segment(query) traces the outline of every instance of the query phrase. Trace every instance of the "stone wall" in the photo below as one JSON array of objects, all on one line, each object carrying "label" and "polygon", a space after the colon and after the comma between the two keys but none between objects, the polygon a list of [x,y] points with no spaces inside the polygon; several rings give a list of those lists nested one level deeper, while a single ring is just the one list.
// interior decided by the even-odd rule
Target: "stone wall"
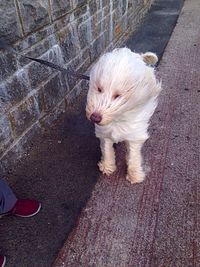
[{"label": "stone wall", "polygon": [[[45,59],[66,67],[71,67],[79,71],[84,73],[92,63],[98,58],[101,53],[114,47],[122,45],[126,38],[132,33],[151,4],[152,0],[36,0],[32,1],[28,0],[0,0],[0,37],[8,41],[19,53],[30,56]],[[64,76],[60,73],[37,63],[27,60],[20,56],[15,56],[11,53],[0,50],[0,155],[1,167],[8,162],[15,159],[21,155],[28,142],[31,140],[33,135],[59,116],[80,92],[83,89],[87,88],[87,81],[78,81],[68,76]]]}]

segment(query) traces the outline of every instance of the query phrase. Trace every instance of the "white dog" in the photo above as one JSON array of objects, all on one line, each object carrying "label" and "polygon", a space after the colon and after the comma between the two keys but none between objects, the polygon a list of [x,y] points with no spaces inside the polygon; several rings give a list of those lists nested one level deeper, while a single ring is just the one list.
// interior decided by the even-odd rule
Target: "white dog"
[{"label": "white dog", "polygon": [[119,48],[103,55],[93,67],[90,74],[90,81],[87,99],[86,112],[87,118],[95,123],[95,132],[100,141],[102,156],[101,160],[98,164],[99,168],[104,174],[109,175],[116,170],[115,155],[113,144],[124,141],[126,142],[128,155],[127,156],[128,173],[126,178],[132,183],[138,183],[144,181],[145,175],[142,166],[142,159],[141,150],[143,143],[149,138],[147,130],[149,124],[149,120],[153,113],[157,105],[157,98],[161,90],[161,83],[156,80],[154,70],[150,65],[154,65],[158,60],[157,56],[153,53],[149,52],[142,54],[133,53],[129,48]]}]

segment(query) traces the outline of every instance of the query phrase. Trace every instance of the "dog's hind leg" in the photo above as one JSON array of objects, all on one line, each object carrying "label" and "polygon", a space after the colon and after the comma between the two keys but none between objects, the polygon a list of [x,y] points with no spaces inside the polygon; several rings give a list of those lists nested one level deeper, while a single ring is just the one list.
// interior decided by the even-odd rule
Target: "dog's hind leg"
[{"label": "dog's hind leg", "polygon": [[142,167],[142,156],[141,151],[143,143],[139,142],[126,142],[127,146],[128,156],[127,154],[127,159],[128,171],[126,179],[131,182],[131,184],[135,183],[139,183],[143,181],[145,177],[145,174]]},{"label": "dog's hind leg", "polygon": [[113,147],[113,143],[111,139],[106,138],[104,139],[100,139],[100,144],[102,155],[101,160],[98,164],[100,171],[104,174],[109,175],[113,173],[116,169],[115,156],[115,152]]}]

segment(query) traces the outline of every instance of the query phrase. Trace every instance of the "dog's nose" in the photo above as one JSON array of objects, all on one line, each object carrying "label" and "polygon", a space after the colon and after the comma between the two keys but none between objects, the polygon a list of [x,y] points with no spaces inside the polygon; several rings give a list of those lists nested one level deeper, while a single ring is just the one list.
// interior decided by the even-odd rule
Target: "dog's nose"
[{"label": "dog's nose", "polygon": [[98,113],[95,112],[91,114],[93,115],[90,116],[91,121],[95,123],[100,123],[102,119],[102,116]]}]

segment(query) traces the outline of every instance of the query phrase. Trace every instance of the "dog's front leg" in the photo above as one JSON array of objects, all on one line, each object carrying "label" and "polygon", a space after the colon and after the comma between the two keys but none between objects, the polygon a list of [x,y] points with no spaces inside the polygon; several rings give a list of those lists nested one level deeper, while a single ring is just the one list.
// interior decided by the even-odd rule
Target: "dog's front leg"
[{"label": "dog's front leg", "polygon": [[142,167],[142,156],[141,151],[143,143],[139,142],[140,143],[134,142],[127,142],[127,151],[128,149],[127,163],[128,167],[127,180],[131,182],[131,184],[135,183],[139,183],[143,181],[145,177],[145,174]]},{"label": "dog's front leg", "polygon": [[113,173],[116,169],[115,158],[115,154],[113,146],[113,142],[109,139],[105,138],[106,139],[100,139],[100,144],[102,155],[101,160],[98,164],[100,171],[104,174],[109,175]]}]

